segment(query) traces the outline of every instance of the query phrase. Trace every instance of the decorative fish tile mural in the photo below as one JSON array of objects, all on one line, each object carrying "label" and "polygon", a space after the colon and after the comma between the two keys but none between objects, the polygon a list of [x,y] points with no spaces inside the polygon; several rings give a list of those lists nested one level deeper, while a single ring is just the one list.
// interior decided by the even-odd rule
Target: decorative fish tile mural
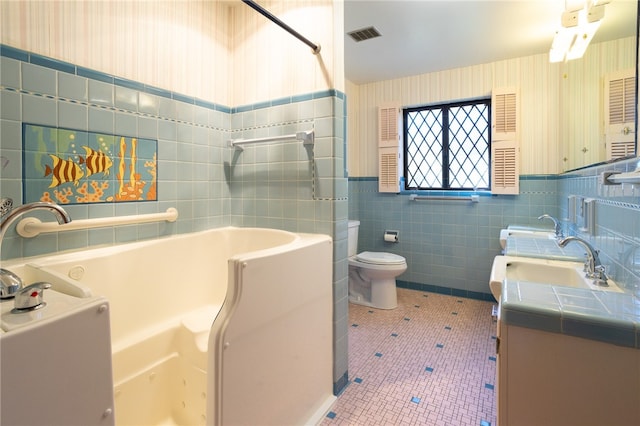
[{"label": "decorative fish tile mural", "polygon": [[157,201],[157,141],[153,140],[42,126],[27,124],[23,124],[23,168],[24,202],[47,201],[63,204],[74,204],[141,201]]}]

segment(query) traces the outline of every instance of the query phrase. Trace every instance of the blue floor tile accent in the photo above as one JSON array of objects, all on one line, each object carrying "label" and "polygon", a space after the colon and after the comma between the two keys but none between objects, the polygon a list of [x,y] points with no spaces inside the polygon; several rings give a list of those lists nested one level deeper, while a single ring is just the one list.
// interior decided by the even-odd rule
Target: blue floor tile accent
[{"label": "blue floor tile accent", "polygon": [[491,426],[491,422],[485,420],[481,420],[480,425],[481,426]]},{"label": "blue floor tile accent", "polygon": [[493,384],[485,383],[485,388],[492,390],[494,390],[494,386]]},{"label": "blue floor tile accent", "polygon": [[498,338],[495,336],[491,336],[492,341],[493,340],[496,340]]},{"label": "blue floor tile accent", "polygon": [[331,411],[332,412],[329,412],[326,416],[327,418],[334,419],[336,417],[336,413]]},{"label": "blue floor tile accent", "polygon": [[[335,419],[324,418],[323,426],[330,426],[338,423],[394,425],[402,423],[421,425],[435,424],[434,419],[448,418],[450,425],[461,415],[468,419],[469,425],[495,426],[496,420],[495,397],[498,385],[491,376],[495,374],[496,362],[487,362],[489,357],[496,357],[495,340],[487,339],[496,333],[495,322],[491,317],[491,305],[471,300],[429,293],[426,302],[419,292],[398,288],[398,310],[391,312],[355,305],[349,307],[349,318],[346,322],[349,329],[349,340],[355,343],[355,347],[363,348],[365,353],[349,359],[352,373],[349,377],[349,387],[337,404],[331,408],[337,415]],[[461,385],[465,387],[465,400],[479,402],[469,407],[456,393],[437,393],[438,384],[457,380],[467,369],[476,380],[468,379]],[[453,349],[451,338],[458,342],[468,338],[474,342],[472,351],[450,356]],[[370,407],[379,412],[392,411],[387,418],[376,421],[371,418]],[[401,351],[400,343],[403,347],[414,344],[423,346],[417,359],[415,351]],[[478,331],[475,327],[461,327],[459,321],[475,322],[477,318],[484,318],[476,325],[484,327]],[[393,381],[388,380],[387,368],[397,371],[408,371],[400,378],[394,374]],[[411,412],[411,419],[396,416],[398,408],[407,409]],[[377,401],[374,407],[370,406],[370,395],[379,393],[385,397]],[[406,317],[409,322],[403,326],[397,320],[403,321]],[[455,304],[457,299],[463,300],[463,306]],[[373,310],[376,315],[369,316],[368,310]],[[370,359],[368,353],[373,355],[378,361]],[[442,369],[442,360],[449,367]],[[358,328],[351,328],[351,324],[358,324]],[[454,310],[458,316],[451,315]],[[495,388],[484,387],[488,384]]]},{"label": "blue floor tile accent", "polygon": [[492,356],[489,356],[489,360],[492,361],[496,362],[494,361],[496,361],[496,357]]}]

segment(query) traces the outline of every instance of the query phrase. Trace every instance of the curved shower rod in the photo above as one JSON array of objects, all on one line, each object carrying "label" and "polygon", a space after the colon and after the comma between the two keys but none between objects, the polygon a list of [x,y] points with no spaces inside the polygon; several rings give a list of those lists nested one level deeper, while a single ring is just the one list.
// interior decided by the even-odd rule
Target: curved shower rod
[{"label": "curved shower rod", "polygon": [[318,54],[322,48],[319,44],[315,44],[303,36],[295,30],[265,9],[252,0],[242,0],[242,2],[246,4],[267,18],[281,27],[307,45],[312,49],[313,54]]}]

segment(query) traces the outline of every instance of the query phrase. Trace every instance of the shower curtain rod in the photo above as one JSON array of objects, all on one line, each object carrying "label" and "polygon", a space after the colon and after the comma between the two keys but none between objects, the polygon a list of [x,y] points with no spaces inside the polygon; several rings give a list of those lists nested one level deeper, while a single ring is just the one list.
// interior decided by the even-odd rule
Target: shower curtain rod
[{"label": "shower curtain rod", "polygon": [[246,4],[264,16],[268,19],[275,23],[288,32],[310,47],[311,47],[313,54],[318,54],[322,48],[319,44],[315,44],[303,36],[295,30],[285,23],[252,0],[241,0]]}]

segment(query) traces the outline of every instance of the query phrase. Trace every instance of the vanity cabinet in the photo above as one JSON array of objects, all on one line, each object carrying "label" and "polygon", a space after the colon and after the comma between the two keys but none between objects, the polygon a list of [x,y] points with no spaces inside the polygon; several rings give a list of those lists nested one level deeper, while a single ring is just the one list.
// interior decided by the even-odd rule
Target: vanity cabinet
[{"label": "vanity cabinet", "polygon": [[531,426],[614,425],[640,425],[640,349],[621,346],[574,336],[508,324],[501,320],[499,312],[497,337],[497,422],[499,426]]}]

